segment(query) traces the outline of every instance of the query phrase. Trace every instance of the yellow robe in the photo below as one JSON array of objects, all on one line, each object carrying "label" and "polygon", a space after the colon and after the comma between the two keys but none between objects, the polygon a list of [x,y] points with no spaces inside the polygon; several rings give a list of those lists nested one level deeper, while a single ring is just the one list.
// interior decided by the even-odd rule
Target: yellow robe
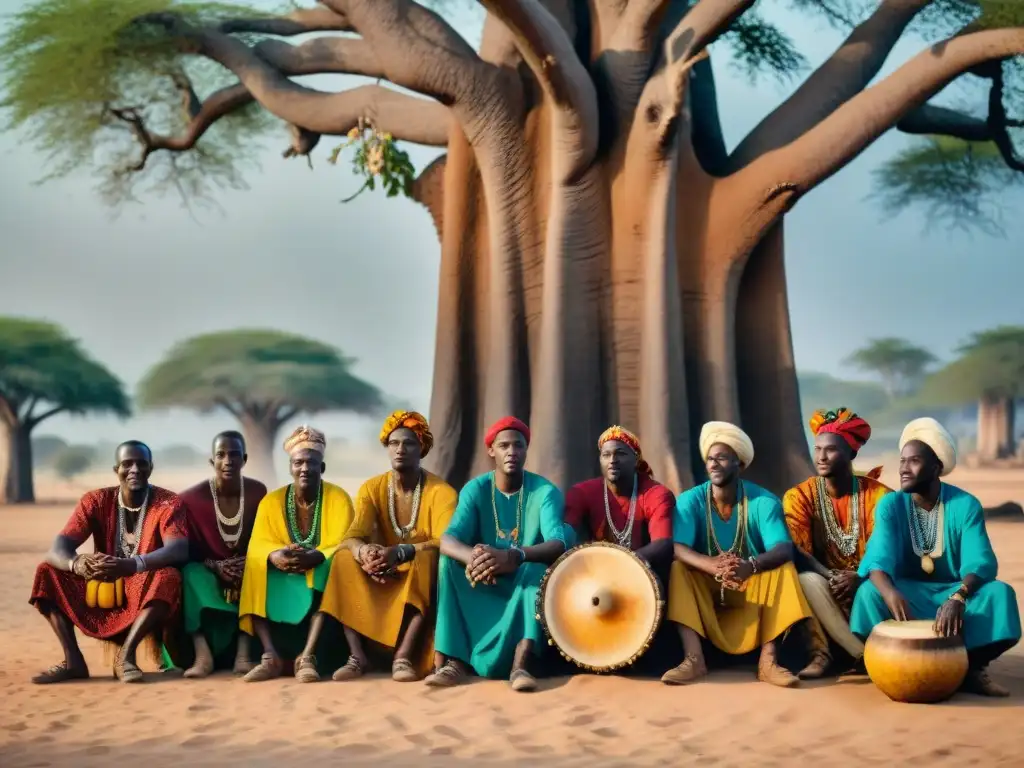
[{"label": "yellow robe", "polygon": [[[268,559],[272,552],[287,547],[292,543],[288,530],[285,505],[288,485],[267,494],[259,504],[247,553],[239,604],[240,628],[249,635],[253,634],[252,616],[266,617]],[[355,517],[352,500],[345,490],[335,485],[323,482],[323,499],[320,520],[320,540],[317,548],[329,561],[347,534]],[[313,589],[314,568],[305,573],[308,588]]]},{"label": "yellow robe", "polygon": [[[751,575],[741,591],[724,590],[725,606],[721,604],[722,588],[710,575],[694,570],[677,561],[673,563],[670,577],[667,616],[668,620],[692,629],[723,652],[734,655],[743,655],[782,635],[795,623],[811,617],[811,610],[802,591],[795,565],[791,561],[775,569]],[[771,493],[751,482],[742,482],[748,501],[748,525],[740,553],[744,557],[763,554],[781,543],[791,541],[779,500]],[[674,541],[702,553],[712,555],[706,528],[706,497],[708,482],[682,493],[677,502],[673,531]],[[724,546],[732,544],[738,528],[738,510],[734,508],[728,522],[712,515],[715,538]]]},{"label": "yellow robe", "polygon": [[[421,654],[413,661],[421,672],[428,672],[432,666],[433,648],[433,611],[439,553],[439,541],[449,524],[458,502],[458,493],[439,476],[426,472],[417,523],[407,539],[401,541],[391,525],[388,508],[388,473],[370,479],[359,490],[356,500],[356,518],[345,538],[358,539],[388,547],[403,543],[416,545],[415,559],[397,567],[401,577],[385,584],[373,582],[355,560],[354,553],[347,549],[340,550],[334,558],[320,609],[364,637],[390,649],[398,644],[406,606],[412,606],[427,618],[428,624]],[[411,496],[406,500],[399,492],[396,496],[396,517],[401,527],[411,521]]]}]

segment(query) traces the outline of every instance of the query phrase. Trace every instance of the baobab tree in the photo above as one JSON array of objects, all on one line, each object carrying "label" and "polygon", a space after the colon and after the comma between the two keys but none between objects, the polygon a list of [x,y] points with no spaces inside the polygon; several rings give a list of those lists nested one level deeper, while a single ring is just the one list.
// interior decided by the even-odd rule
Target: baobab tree
[{"label": "baobab tree", "polygon": [[[1004,84],[1024,46],[1024,12],[1008,0],[798,0],[803,9],[858,13],[838,50],[730,152],[723,139],[709,52],[719,40],[763,48],[781,60],[794,55],[781,33],[755,15],[753,0],[479,0],[487,14],[480,51],[475,51],[436,10],[411,0],[330,0],[277,17],[171,0],[46,0],[18,17],[3,49],[16,122],[32,125],[51,148],[94,149],[104,128],[125,127],[139,144],[128,172],[142,173],[161,155],[202,170],[204,145],[216,178],[232,184],[234,168],[201,139],[219,127],[237,143],[253,103],[291,126],[290,156],[309,156],[323,136],[355,134],[361,167],[393,192],[404,188],[429,208],[441,239],[440,293],[431,419],[437,437],[433,467],[457,485],[489,463],[479,437],[485,424],[507,413],[528,419],[536,429],[530,463],[561,484],[594,474],[596,436],[612,421],[638,428],[657,476],[673,488],[686,486],[701,469],[693,437],[705,419],[740,422],[759,448],[751,477],[778,490],[809,470],[794,365],[783,256],[783,217],[798,201],[893,127],[930,137],[890,173],[890,193],[901,203],[922,199],[921,179],[942,171],[963,182],[967,169],[1023,168],[1010,139]],[[989,83],[988,114],[979,118],[930,100],[967,72]],[[893,73],[873,83],[892,49],[914,22],[931,44]],[[217,62],[233,80],[201,99],[181,59]],[[321,92],[292,79],[315,73],[365,74],[379,82],[338,93]],[[448,148],[413,181],[394,149],[394,140]],[[979,203],[945,186],[941,204],[970,214]],[[185,119],[177,132],[166,128],[170,100],[183,102]],[[314,32],[325,33],[294,45],[279,38]]]}]

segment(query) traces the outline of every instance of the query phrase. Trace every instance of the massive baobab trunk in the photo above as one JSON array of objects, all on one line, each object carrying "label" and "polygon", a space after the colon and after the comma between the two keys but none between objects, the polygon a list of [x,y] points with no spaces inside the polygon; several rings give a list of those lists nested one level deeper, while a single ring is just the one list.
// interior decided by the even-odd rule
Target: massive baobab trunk
[{"label": "massive baobab trunk", "polygon": [[[535,434],[528,465],[563,486],[596,473],[596,440],[602,428],[616,422],[638,431],[657,476],[677,491],[702,473],[694,439],[704,420],[729,420],[745,427],[757,448],[751,476],[778,492],[807,474],[809,465],[800,414],[786,293],[782,217],[798,200],[903,119],[907,131],[977,136],[993,126],[925,103],[961,73],[1024,51],[1024,31],[1018,28],[967,30],[914,58],[869,88],[905,28],[931,0],[884,0],[815,73],[730,153],[724,146],[707,48],[755,3],[749,0],[479,0],[488,13],[480,53],[473,51],[441,17],[410,0],[321,0],[321,8],[270,21],[245,21],[198,29],[167,13],[149,17],[182,40],[185,50],[216,60],[236,74],[240,84],[195,105],[190,133],[178,140],[155,137],[133,122],[145,150],[186,148],[237,101],[251,98],[298,129],[292,154],[308,153],[316,134],[344,134],[364,116],[397,138],[449,147],[446,158],[429,166],[414,191],[432,213],[441,239],[440,294],[431,421],[436,437],[432,467],[457,485],[490,465],[481,438],[487,424],[506,414],[527,419]],[[423,100],[370,86],[338,94],[311,92],[288,77],[316,72],[346,72],[372,76],[434,99]],[[250,48],[229,34],[246,30],[286,35],[325,30],[356,31],[360,38],[325,38],[291,46],[273,40]]]}]

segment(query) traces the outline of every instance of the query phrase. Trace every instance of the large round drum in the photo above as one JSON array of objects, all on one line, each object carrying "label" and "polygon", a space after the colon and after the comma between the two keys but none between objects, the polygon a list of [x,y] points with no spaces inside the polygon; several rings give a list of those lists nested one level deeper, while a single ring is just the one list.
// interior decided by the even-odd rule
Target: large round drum
[{"label": "large round drum", "polygon": [[961,686],[968,670],[968,655],[961,637],[941,637],[934,631],[934,622],[922,620],[904,621],[887,620],[876,625],[865,644],[864,657],[865,667],[872,682],[893,701],[911,703],[936,703],[950,698]]},{"label": "large round drum", "polygon": [[594,542],[576,547],[563,554],[548,570],[541,584],[537,600],[537,615],[552,645],[556,646],[564,658],[589,671],[606,672],[628,666],[637,660],[649,647],[661,622],[664,606],[659,582],[648,566],[627,548],[604,542]]}]

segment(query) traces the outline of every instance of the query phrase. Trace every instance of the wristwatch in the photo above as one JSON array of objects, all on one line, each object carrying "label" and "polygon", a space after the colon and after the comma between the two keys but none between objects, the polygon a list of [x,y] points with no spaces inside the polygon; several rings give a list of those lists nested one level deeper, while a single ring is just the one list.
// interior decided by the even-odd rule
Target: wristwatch
[{"label": "wristwatch", "polygon": [[954,600],[965,604],[968,596],[966,587],[962,584],[959,588],[948,597],[948,600]]}]

